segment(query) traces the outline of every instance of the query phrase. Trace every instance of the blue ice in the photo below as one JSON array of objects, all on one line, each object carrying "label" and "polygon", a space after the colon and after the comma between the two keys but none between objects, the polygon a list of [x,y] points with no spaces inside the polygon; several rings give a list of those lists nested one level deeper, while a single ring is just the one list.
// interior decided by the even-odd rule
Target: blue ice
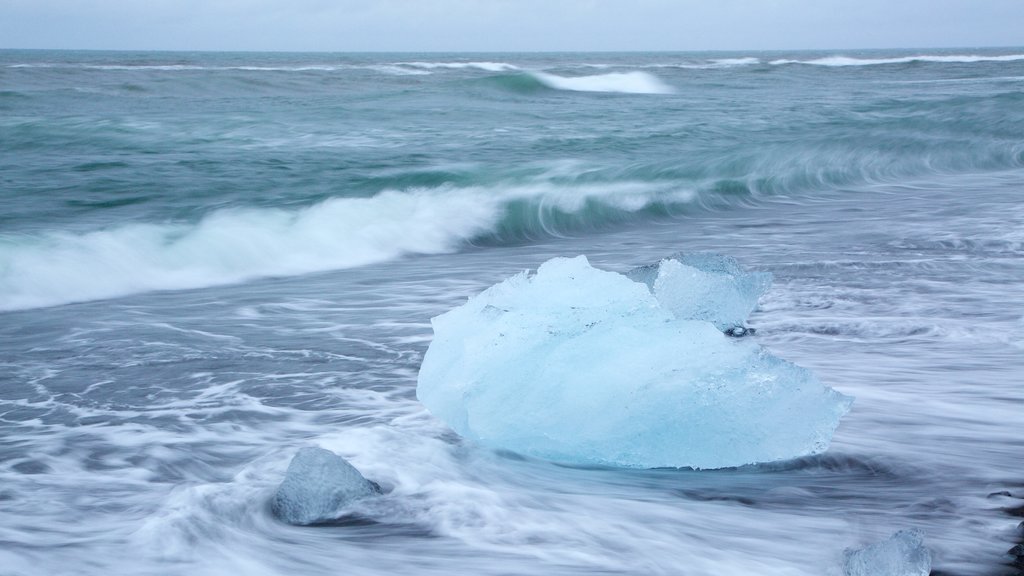
[{"label": "blue ice", "polygon": [[929,576],[931,568],[931,553],[923,544],[923,534],[919,529],[898,531],[888,539],[857,550],[847,550],[845,554],[844,571],[845,576]]},{"label": "blue ice", "polygon": [[339,516],[345,506],[354,501],[380,492],[379,487],[363,477],[361,473],[343,458],[328,450],[316,447],[307,447],[299,450],[288,466],[285,478],[271,501],[272,512],[280,519],[290,524],[306,525],[330,522]]},{"label": "blue ice", "polygon": [[[584,256],[573,258],[555,258],[541,265],[535,274],[521,273],[496,285],[433,320],[434,337],[421,366],[416,395],[426,407],[463,437],[484,445],[558,462],[651,468],[656,467],[718,468],[789,459],[824,451],[852,399],[822,385],[809,371],[772,355],[751,340],[725,337],[720,326],[744,321],[736,311],[752,308],[768,280],[756,275],[743,290],[713,288],[728,285],[713,271],[689,266],[676,259],[664,260],[649,277],[653,292],[644,280],[593,268]],[[688,306],[684,301],[687,293],[705,300]],[[702,288],[691,290],[685,285],[697,277]],[[725,308],[724,314],[703,313]]]},{"label": "blue ice", "polygon": [[760,298],[771,286],[771,274],[763,272],[751,272],[744,270],[734,258],[710,253],[678,253],[654,265],[642,266],[627,272],[628,277],[646,284],[661,304],[672,312],[677,319],[691,319],[711,322],[722,331],[731,331],[743,327],[749,315],[756,307]]}]

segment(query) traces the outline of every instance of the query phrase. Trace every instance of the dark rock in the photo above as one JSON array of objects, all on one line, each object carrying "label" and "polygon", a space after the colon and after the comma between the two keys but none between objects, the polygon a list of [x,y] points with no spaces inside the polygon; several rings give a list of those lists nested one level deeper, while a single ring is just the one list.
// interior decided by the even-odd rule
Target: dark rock
[{"label": "dark rock", "polygon": [[756,333],[756,329],[747,327],[739,326],[735,326],[724,331],[725,335],[738,338],[746,336],[750,336]]}]

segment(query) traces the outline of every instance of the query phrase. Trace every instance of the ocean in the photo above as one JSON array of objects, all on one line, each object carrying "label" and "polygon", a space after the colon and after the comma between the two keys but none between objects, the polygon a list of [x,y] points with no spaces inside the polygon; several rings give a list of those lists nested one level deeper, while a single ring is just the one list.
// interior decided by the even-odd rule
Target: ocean
[{"label": "ocean", "polygon": [[[1024,539],[1024,251],[1024,53],[1024,48],[838,52],[474,54],[341,54],[0,51],[0,573],[7,575],[439,574],[842,575],[844,550],[861,548],[905,529],[921,529],[937,575],[1015,575],[1008,549]],[[856,400],[823,455],[721,470],[572,467],[488,449],[461,439],[416,401],[417,371],[432,337],[430,320],[501,280],[558,256],[586,255],[596,267],[622,272],[680,251],[722,253],[775,279],[750,321],[757,343]],[[309,445],[340,453],[385,491],[333,526],[299,527],[278,522],[268,506],[293,454]]]}]

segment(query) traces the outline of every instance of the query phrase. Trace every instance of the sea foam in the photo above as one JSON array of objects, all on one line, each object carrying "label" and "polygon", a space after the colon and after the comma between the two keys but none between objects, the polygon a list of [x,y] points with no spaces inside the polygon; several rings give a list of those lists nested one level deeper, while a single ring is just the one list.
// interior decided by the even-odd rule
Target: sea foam
[{"label": "sea foam", "polygon": [[461,242],[493,228],[500,215],[497,203],[482,202],[476,193],[448,193],[440,202],[434,194],[389,192],[370,198],[337,198],[298,210],[270,209],[224,210],[212,213],[197,223],[135,223],[81,234],[57,233],[0,244],[0,311],[112,297],[152,290],[193,288],[233,283],[260,277],[283,276],[350,267],[392,259],[408,253],[440,253],[454,249]]},{"label": "sea foam", "polygon": [[916,529],[899,531],[887,540],[873,544],[857,550],[849,549],[844,553],[844,576],[928,576],[931,571],[932,560],[930,550],[923,545],[923,533]]}]

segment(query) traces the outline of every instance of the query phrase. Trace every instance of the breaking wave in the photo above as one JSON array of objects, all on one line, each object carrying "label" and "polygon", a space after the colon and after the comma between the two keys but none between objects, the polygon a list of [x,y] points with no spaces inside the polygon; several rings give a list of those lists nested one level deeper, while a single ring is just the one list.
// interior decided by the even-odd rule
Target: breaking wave
[{"label": "breaking wave", "polygon": [[593,92],[602,92],[636,94],[670,94],[674,92],[673,88],[654,75],[646,72],[638,71],[631,72],[618,72],[595,75],[570,77],[560,76],[543,72],[531,72],[530,75],[546,86],[558,90]]},{"label": "breaking wave", "polygon": [[226,209],[214,212],[195,223],[134,223],[83,233],[51,232],[28,236],[0,235],[0,310],[13,310],[108,298],[155,290],[184,289],[230,284],[262,277],[286,276],[346,268],[395,259],[404,255],[452,252],[470,242],[502,242],[613,221],[647,210],[663,211],[690,201],[695,195],[661,183],[620,183],[571,188],[546,183],[526,186],[417,189],[383,192],[371,198],[334,198],[299,209]]}]

